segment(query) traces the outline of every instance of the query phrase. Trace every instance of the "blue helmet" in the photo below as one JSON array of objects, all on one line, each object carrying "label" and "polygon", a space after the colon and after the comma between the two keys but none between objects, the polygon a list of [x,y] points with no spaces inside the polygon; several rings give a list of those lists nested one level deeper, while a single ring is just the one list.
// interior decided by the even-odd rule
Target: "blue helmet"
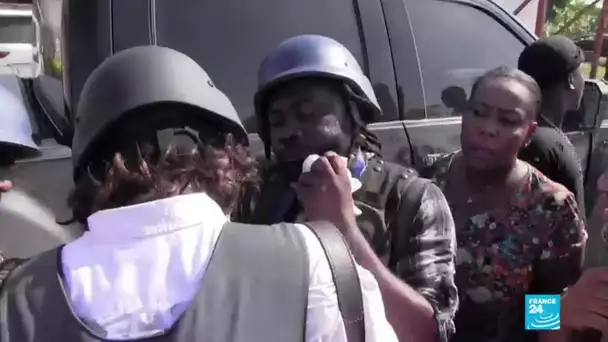
[{"label": "blue helmet", "polygon": [[300,35],[288,39],[279,44],[263,61],[258,72],[258,88],[255,97],[256,114],[258,118],[258,129],[262,140],[266,142],[268,135],[263,106],[268,90],[281,83],[292,80],[307,77],[325,77],[343,81],[358,95],[366,99],[373,106],[372,110],[362,114],[362,119],[366,124],[377,120],[382,113],[370,81],[363,72],[356,59],[347,48],[335,40],[327,37],[316,35]]},{"label": "blue helmet", "polygon": [[12,92],[4,86],[0,86],[0,106],[1,110],[0,119],[0,143],[14,146],[23,149],[27,152],[37,152],[39,149],[32,137],[33,133],[29,115],[26,107],[22,100]]}]

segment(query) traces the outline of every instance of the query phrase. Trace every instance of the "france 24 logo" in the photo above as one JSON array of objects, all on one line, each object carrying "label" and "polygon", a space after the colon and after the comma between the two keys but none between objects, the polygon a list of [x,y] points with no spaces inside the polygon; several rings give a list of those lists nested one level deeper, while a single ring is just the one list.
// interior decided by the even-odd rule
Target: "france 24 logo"
[{"label": "france 24 logo", "polygon": [[526,295],[525,298],[526,307],[525,318],[525,330],[559,330],[561,321],[560,314],[560,295]]}]

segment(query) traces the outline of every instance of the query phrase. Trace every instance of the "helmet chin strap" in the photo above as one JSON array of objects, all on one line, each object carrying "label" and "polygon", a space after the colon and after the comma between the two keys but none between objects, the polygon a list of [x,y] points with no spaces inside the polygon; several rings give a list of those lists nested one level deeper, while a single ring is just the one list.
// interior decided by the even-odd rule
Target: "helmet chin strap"
[{"label": "helmet chin strap", "polygon": [[[126,167],[130,170],[139,170],[142,160],[148,160],[155,164],[170,148],[184,147],[184,143],[176,144],[176,137],[187,137],[193,144],[186,149],[188,154],[193,146],[201,146],[202,142],[197,131],[188,127],[183,128],[172,128],[160,130],[148,136],[142,137],[131,143],[123,145],[124,147],[117,150],[123,157]],[[99,185],[103,183],[103,176],[112,165],[115,153],[109,154],[100,162],[103,164],[89,164],[86,171],[90,179],[95,183]],[[180,150],[175,151],[179,154]]]}]

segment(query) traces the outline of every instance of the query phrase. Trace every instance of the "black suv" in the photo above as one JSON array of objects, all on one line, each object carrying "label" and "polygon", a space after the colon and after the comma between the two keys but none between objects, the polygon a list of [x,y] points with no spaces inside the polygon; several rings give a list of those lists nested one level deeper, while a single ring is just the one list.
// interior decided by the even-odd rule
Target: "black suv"
[{"label": "black suv", "polygon": [[34,0],[42,75],[26,84],[24,93],[35,114],[35,131],[43,149],[42,157],[22,161],[13,176],[16,185],[64,218],[68,214],[63,201],[71,185],[69,151],[67,147],[71,139],[71,118],[84,82],[94,68],[113,53],[133,46],[153,44],[170,47],[184,52],[201,64],[221,90],[227,93],[235,105],[252,137],[255,153],[261,153],[261,143],[257,137],[253,109],[253,94],[256,88],[258,66],[267,52],[288,37],[303,34],[319,34],[337,39],[352,51],[371,80],[384,112],[383,120],[371,126],[383,143],[385,158],[418,167],[431,160],[434,154],[451,151],[459,147],[460,121],[458,110],[465,100],[475,78],[488,69],[501,65],[514,66],[522,49],[536,38],[510,14],[490,0],[220,0]]},{"label": "black suv", "polygon": [[[115,52],[135,45],[154,44],[174,48],[187,54],[200,63],[221,89],[230,96],[250,133],[256,132],[252,101],[257,80],[257,69],[266,53],[284,39],[298,34],[320,34],[335,38],[352,51],[370,78],[384,110],[383,120],[373,126],[382,140],[387,158],[410,164],[419,164],[418,158],[410,159],[412,151],[425,150],[440,151],[457,149],[460,118],[453,115],[455,107],[467,94],[474,78],[487,69],[500,65],[515,65],[519,52],[535,38],[509,14],[490,0],[260,0],[253,1],[233,0],[212,1],[198,0],[93,0],[84,2],[72,0],[35,0],[36,15],[41,26],[42,56],[45,75],[35,82],[36,96],[42,98],[50,118],[70,118],[83,84],[91,71],[104,59]],[[60,9],[63,4],[63,23]]]}]

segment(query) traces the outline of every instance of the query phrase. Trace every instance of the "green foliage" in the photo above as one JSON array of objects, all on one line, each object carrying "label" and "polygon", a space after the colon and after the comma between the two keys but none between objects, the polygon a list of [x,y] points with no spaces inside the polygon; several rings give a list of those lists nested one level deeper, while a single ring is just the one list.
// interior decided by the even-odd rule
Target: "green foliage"
[{"label": "green foliage", "polygon": [[61,77],[62,73],[62,62],[60,59],[56,58],[54,58],[51,62],[51,67],[52,73],[54,76]]},{"label": "green foliage", "polygon": [[562,9],[566,7],[571,0],[549,0],[551,5],[550,9],[548,11],[547,16],[547,20],[552,21],[555,17],[557,13],[557,11]]},{"label": "green foliage", "polygon": [[[546,31],[548,35],[559,33],[568,36],[573,39],[577,39],[592,36],[595,32],[601,11],[601,8],[597,5],[589,7],[590,0],[553,0],[554,16],[547,22]],[[563,7],[556,7],[563,2]],[[562,29],[568,24],[570,26],[565,29]],[[581,14],[581,10],[586,10],[585,12]]]}]

